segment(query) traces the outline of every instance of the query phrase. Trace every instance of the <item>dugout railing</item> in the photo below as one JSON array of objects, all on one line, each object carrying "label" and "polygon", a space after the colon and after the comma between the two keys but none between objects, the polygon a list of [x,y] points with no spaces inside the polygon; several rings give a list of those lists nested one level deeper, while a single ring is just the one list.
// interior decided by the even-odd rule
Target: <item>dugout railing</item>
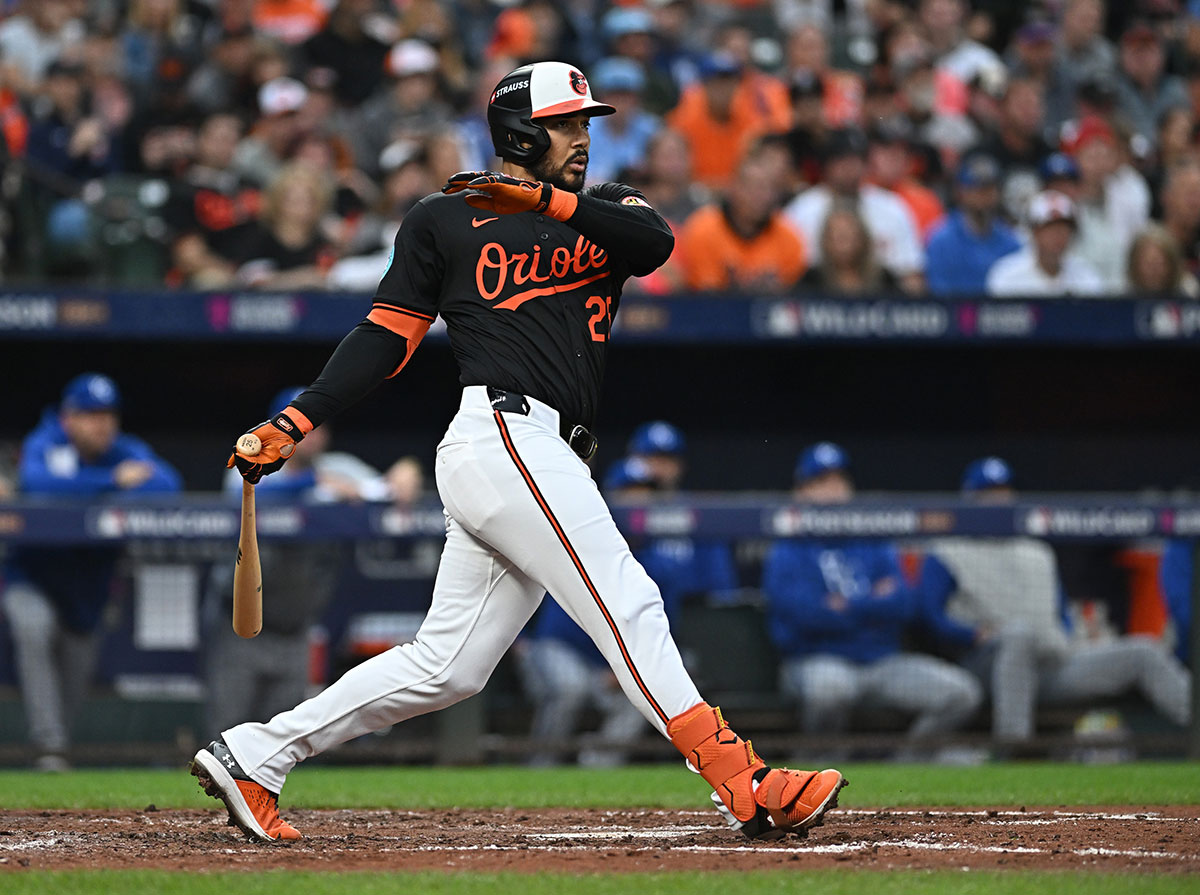
[{"label": "dugout railing", "polygon": [[[776,657],[766,632],[759,576],[764,552],[775,539],[884,539],[898,544],[910,575],[929,541],[947,537],[1032,537],[1052,543],[1061,558],[1068,595],[1076,597],[1078,618],[1094,618],[1099,606],[1108,606],[1109,633],[1134,631],[1161,639],[1166,650],[1188,637],[1195,656],[1200,625],[1184,631],[1168,614],[1158,579],[1158,556],[1168,539],[1200,545],[1200,503],[1185,500],[1150,502],[1114,495],[1036,495],[1005,505],[982,505],[936,495],[887,495],[836,507],[800,506],[782,495],[693,495],[647,504],[614,504],[614,516],[633,544],[648,538],[717,538],[735,544],[744,587],[734,599],[690,604],[677,621],[676,634],[702,689],[771,751],[846,747],[884,754],[900,740],[904,718],[871,714],[860,717],[846,737],[816,739],[799,734],[796,707],[781,696],[775,682]],[[159,760],[183,754],[208,732],[203,729],[202,592],[209,570],[231,560],[237,533],[238,508],[222,497],[196,495],[177,500],[89,504],[25,502],[0,505],[0,544],[116,544],[125,547],[127,593],[110,608],[101,677],[80,729],[79,761]],[[427,602],[443,523],[440,507],[433,503],[403,510],[386,504],[261,506],[258,530],[263,541],[339,541],[348,544],[338,598],[312,640],[314,687],[370,653],[410,638]],[[507,658],[485,692],[453,709],[408,723],[388,736],[366,738],[333,753],[340,760],[519,761],[533,746],[528,737],[529,702],[523,696],[517,663]],[[1103,707],[1124,712],[1132,746],[1143,754],[1200,756],[1200,724],[1185,732],[1162,725],[1130,699]],[[7,630],[0,633],[0,763],[18,763],[28,758]],[[1095,740],[1079,739],[1072,723],[1083,711],[1070,707],[1043,711],[1037,746],[1042,754],[1085,757]],[[981,717],[953,739],[967,746],[987,746],[987,720]],[[639,758],[668,757],[666,745],[650,735],[634,749]],[[263,585],[267,600],[274,599],[269,580]],[[1193,575],[1192,607],[1199,602]]]}]

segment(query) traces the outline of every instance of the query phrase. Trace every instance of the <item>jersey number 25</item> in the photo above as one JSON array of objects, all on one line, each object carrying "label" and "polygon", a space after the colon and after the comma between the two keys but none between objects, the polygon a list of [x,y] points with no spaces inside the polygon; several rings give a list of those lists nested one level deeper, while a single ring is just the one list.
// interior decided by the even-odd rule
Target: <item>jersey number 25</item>
[{"label": "jersey number 25", "polygon": [[589,327],[593,341],[602,342],[607,341],[611,324],[611,297],[593,295],[588,298],[585,307],[593,309],[593,313],[589,320]]}]

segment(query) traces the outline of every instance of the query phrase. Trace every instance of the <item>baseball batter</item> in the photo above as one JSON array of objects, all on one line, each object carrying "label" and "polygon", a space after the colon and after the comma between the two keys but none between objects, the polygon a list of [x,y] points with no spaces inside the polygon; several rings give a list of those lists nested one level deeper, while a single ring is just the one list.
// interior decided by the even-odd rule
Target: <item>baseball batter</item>
[{"label": "baseball batter", "polygon": [[768,767],[699,695],[672,640],[660,593],[622,538],[585,464],[597,448],[592,429],[611,327],[626,277],[646,275],[667,261],[675,241],[668,225],[634,188],[608,182],[585,189],[591,117],[615,111],[594,99],[581,71],[559,61],[520,67],[503,78],[491,96],[487,114],[502,172],[460,173],[405,215],[370,313],[337,347],[318,379],[277,416],[253,429],[264,445],[255,458],[234,454],[229,461],[251,483],[280,468],[306,434],[402,369],[438,313],[445,321],[463,385],[461,403],[436,451],[436,482],[447,516],[446,540],[429,611],[414,642],[390,650],[350,670],[325,691],[264,723],[241,723],[197,753],[190,767],[207,793],[223,800],[233,821],[253,839],[297,839],[301,834],[278,815],[277,796],[295,764],[352,738],[455,703],[479,691],[547,591],[594,640],[635,706],[713,788],[713,802],[731,826],[753,839],[803,832],[819,823],[845,781],[838,770],[802,771]]}]

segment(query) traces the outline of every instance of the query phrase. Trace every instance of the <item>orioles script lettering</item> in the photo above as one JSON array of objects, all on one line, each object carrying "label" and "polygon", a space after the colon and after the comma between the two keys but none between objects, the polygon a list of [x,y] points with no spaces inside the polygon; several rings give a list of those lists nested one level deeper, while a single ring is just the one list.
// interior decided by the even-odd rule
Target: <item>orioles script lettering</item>
[{"label": "orioles script lettering", "polygon": [[476,284],[480,297],[493,302],[504,293],[507,287],[521,287],[527,284],[537,284],[509,296],[494,306],[498,309],[515,309],[530,299],[559,292],[569,291],[607,276],[607,252],[579,235],[573,251],[561,245],[544,255],[540,245],[535,245],[529,253],[510,253],[498,242],[489,242],[481,248],[476,268]]}]

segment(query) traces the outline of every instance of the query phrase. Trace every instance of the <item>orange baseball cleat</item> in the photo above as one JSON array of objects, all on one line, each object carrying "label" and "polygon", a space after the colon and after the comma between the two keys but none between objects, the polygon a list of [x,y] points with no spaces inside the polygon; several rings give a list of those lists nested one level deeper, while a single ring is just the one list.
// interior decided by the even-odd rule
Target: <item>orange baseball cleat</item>
[{"label": "orange baseball cleat", "polygon": [[674,745],[686,757],[689,768],[698,773],[713,787],[712,802],[733,829],[739,829],[750,839],[773,839],[792,833],[803,837],[810,828],[821,825],[826,812],[837,806],[838,793],[847,783],[838,770],[804,771],[769,767],[756,755],[750,742],[742,739],[725,723],[719,709],[702,703],[668,721],[668,733]]},{"label": "orange baseball cleat", "polygon": [[278,796],[252,780],[244,772],[224,742],[218,739],[197,752],[189,766],[190,773],[197,778],[205,793],[224,802],[231,821],[251,838],[259,841],[274,842],[300,839],[302,834],[279,816],[277,802]]}]

